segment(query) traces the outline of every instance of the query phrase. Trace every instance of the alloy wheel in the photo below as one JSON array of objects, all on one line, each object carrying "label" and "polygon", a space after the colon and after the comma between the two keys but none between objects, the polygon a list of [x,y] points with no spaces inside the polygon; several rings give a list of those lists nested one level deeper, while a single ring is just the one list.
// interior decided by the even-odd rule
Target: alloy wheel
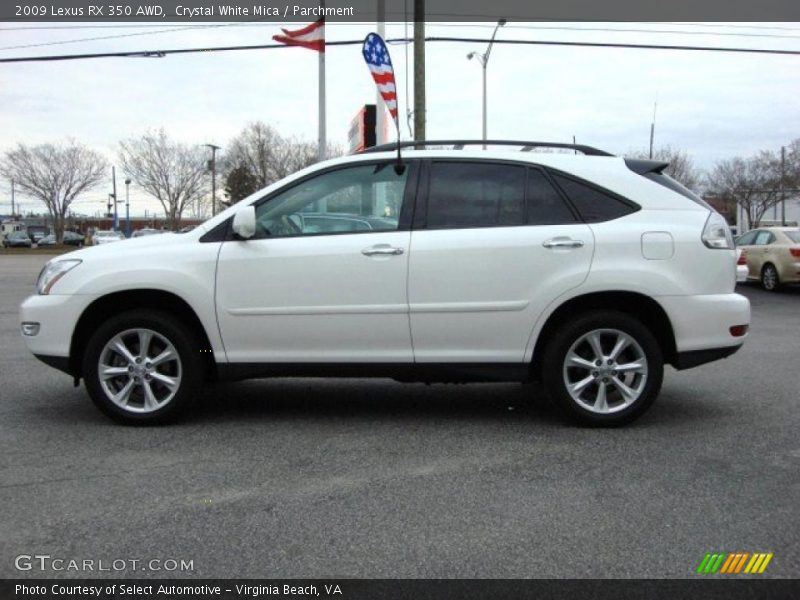
[{"label": "alloy wheel", "polygon": [[583,335],[574,342],[566,354],[563,365],[563,380],[570,397],[583,408],[596,414],[606,414],[618,412],[630,406],[639,399],[647,383],[648,367],[646,356],[641,346],[633,337],[617,329],[595,329]]},{"label": "alloy wheel", "polygon": [[138,328],[126,330],[112,337],[105,345],[100,353],[97,372],[101,388],[105,394],[113,403],[127,411],[139,413],[150,413],[162,408],[174,398],[180,387],[182,375],[182,366],[179,354],[172,343],[163,335],[150,329]]}]

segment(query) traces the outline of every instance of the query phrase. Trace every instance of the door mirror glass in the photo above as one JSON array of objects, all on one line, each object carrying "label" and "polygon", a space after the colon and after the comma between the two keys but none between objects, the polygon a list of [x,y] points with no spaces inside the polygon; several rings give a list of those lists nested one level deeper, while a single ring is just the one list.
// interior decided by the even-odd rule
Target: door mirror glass
[{"label": "door mirror glass", "polygon": [[233,233],[240,239],[248,239],[254,237],[256,230],[256,214],[254,206],[250,205],[239,208],[234,216],[232,226]]}]

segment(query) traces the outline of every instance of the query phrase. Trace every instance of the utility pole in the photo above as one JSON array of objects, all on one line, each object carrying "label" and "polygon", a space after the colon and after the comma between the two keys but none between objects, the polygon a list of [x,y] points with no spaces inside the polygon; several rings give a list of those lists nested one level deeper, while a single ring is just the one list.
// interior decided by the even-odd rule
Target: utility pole
[{"label": "utility pole", "polygon": [[782,226],[786,226],[785,197],[785,146],[781,146],[781,159],[780,182],[781,211],[781,222]]},{"label": "utility pole", "polygon": [[654,104],[653,118],[651,124],[650,132],[649,149],[649,158],[652,159],[653,157],[654,135],[654,132],[656,116],[657,104],[657,99]]},{"label": "utility pole", "polygon": [[425,78],[425,0],[414,0],[414,139],[423,142],[426,138],[426,101]]},{"label": "utility pole", "polygon": [[11,181],[11,214],[13,220],[15,213],[15,182],[12,178]]},{"label": "utility pole", "polygon": [[131,227],[129,205],[129,187],[131,183],[131,179],[126,177],[125,181],[126,189],[126,237],[131,238]]},{"label": "utility pole", "polygon": [[114,215],[113,230],[118,232],[118,217],[117,194],[115,168],[116,167],[112,166],[112,181],[114,208]]},{"label": "utility pole", "polygon": [[212,153],[212,157],[208,164],[208,168],[212,174],[212,216],[216,215],[216,151],[222,148],[213,144],[204,144],[211,149]]},{"label": "utility pole", "polygon": [[[385,103],[379,90],[376,90],[376,113],[375,134],[376,145],[381,145],[388,142],[387,116]],[[377,33],[385,40],[386,19],[385,8],[385,0],[377,0]]]}]

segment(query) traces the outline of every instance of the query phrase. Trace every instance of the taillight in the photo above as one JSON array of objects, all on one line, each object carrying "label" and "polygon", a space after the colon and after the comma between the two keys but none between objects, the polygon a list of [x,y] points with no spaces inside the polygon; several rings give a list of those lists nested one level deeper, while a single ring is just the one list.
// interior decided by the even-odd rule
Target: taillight
[{"label": "taillight", "polygon": [[800,258],[800,247],[795,247],[797,248],[790,248],[789,250],[792,256],[796,258]]},{"label": "taillight", "polygon": [[734,337],[741,337],[745,335],[749,329],[749,325],[737,325],[729,328],[730,334]]},{"label": "taillight", "polygon": [[747,265],[747,258],[746,251],[742,250],[736,265]]},{"label": "taillight", "polygon": [[702,241],[708,248],[717,249],[730,249],[734,247],[733,240],[727,222],[719,213],[712,211],[708,217],[701,236]]}]

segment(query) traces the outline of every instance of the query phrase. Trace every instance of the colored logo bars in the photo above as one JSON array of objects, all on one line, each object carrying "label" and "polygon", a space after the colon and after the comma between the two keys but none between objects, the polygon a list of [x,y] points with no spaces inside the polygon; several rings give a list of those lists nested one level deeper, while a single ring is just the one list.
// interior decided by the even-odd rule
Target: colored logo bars
[{"label": "colored logo bars", "polygon": [[752,553],[743,552],[739,553],[706,553],[696,571],[699,574],[757,574],[764,573],[767,566],[773,557],[773,553]]}]

